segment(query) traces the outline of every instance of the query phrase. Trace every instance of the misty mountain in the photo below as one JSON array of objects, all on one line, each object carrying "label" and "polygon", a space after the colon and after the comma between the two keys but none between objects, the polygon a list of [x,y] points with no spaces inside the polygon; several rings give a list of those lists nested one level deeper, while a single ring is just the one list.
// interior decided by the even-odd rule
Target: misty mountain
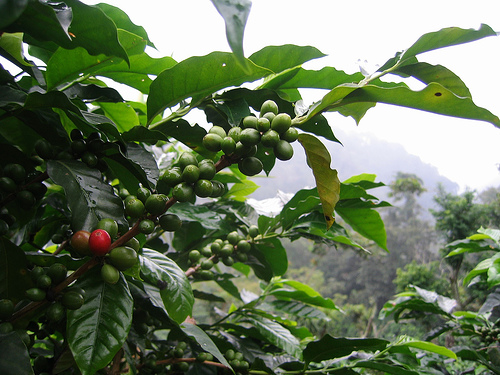
[{"label": "misty mountain", "polygon": [[[424,217],[429,218],[428,209],[434,207],[433,197],[436,193],[438,184],[442,184],[447,191],[457,194],[459,188],[458,184],[439,174],[437,168],[431,164],[425,163],[418,157],[407,152],[401,145],[373,137],[362,136],[336,129],[335,134],[343,145],[322,140],[326,145],[332,158],[331,168],[337,169],[341,182],[352,176],[364,173],[375,174],[377,182],[388,184],[395,178],[397,172],[413,173],[422,179],[427,192],[421,195],[419,202],[424,209]],[[251,197],[259,200],[274,197],[280,191],[287,193],[294,193],[301,189],[315,186],[314,178],[311,170],[305,162],[305,154],[300,144],[295,141],[294,146],[295,153],[293,158],[289,161],[284,162],[277,160],[274,168],[271,172],[269,178],[263,178],[257,177],[253,179],[260,187]],[[387,196],[389,189],[385,187],[372,190],[372,194],[382,199],[391,201]]]}]

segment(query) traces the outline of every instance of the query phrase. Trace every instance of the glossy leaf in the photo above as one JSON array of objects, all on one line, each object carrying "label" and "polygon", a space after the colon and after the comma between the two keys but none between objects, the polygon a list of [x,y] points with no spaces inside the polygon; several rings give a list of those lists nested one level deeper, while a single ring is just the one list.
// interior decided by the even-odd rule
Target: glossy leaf
[{"label": "glossy leaf", "polygon": [[251,72],[248,62],[244,57],[243,44],[243,38],[245,26],[249,15],[252,4],[250,0],[212,0],[212,2],[221,16],[222,16],[225,22],[226,30],[226,35],[229,45],[242,69],[249,73]]},{"label": "glossy leaf", "polygon": [[[387,237],[384,223],[379,213],[375,211],[376,205],[373,201],[363,201],[359,199],[340,200],[335,209],[335,210],[342,218],[348,224],[357,232],[367,238],[373,241],[384,250],[389,251],[387,248]],[[383,203],[382,206],[386,206],[387,204]]]},{"label": "glossy leaf", "polygon": [[302,189],[297,192],[284,206],[280,213],[280,222],[284,229],[288,229],[293,225],[294,221],[303,215],[310,212],[315,209],[318,209],[320,204],[320,199],[317,193],[317,189]]},{"label": "glossy leaf", "polygon": [[266,242],[256,243],[254,247],[267,262],[271,268],[273,276],[279,276],[284,275],[288,267],[288,263],[287,254],[285,249],[281,243],[279,239],[276,238],[266,239]]},{"label": "glossy leaf", "polygon": [[145,53],[130,56],[130,67],[124,60],[115,64],[100,67],[97,75],[109,78],[115,81],[132,87],[138,90],[144,94],[148,94],[152,80],[150,76],[159,74],[164,70],[170,68],[176,64],[176,61],[172,58],[168,56],[159,58],[153,58]]},{"label": "glossy leaf", "polygon": [[289,44],[285,45],[277,46],[268,46],[252,54],[249,59],[259,66],[264,67],[276,73],[301,65],[308,61],[326,56],[326,55],[314,47],[308,46],[300,46]]},{"label": "glossy leaf", "polygon": [[192,205],[188,203],[178,203],[173,206],[169,209],[169,213],[177,214],[182,221],[195,221],[201,223],[205,228],[215,230],[220,230],[224,228],[224,216],[214,211],[210,206],[202,205]]},{"label": "glossy leaf", "polygon": [[326,335],[319,340],[309,343],[304,350],[304,359],[307,363],[314,362],[320,362],[324,360],[330,360],[343,357],[348,355],[355,351],[359,351],[374,352],[384,350],[390,342],[385,340],[368,338],[364,339],[335,338],[329,335]]},{"label": "glossy leaf", "polygon": [[315,319],[319,319],[323,320],[328,321],[330,320],[324,312],[319,309],[303,303],[295,301],[279,300],[271,301],[271,305],[276,309],[281,311],[287,314],[289,314],[298,318]]},{"label": "glossy leaf", "polygon": [[202,154],[207,152],[202,144],[202,138],[207,133],[205,129],[196,124],[192,125],[187,121],[183,119],[178,119],[178,120],[162,123],[157,126],[152,126],[149,128],[160,132],[167,136],[172,137],[176,139],[192,149]]},{"label": "glossy leaf", "polygon": [[482,24],[479,29],[464,29],[457,27],[444,28],[438,31],[424,34],[409,48],[405,50],[400,59],[403,61],[409,58],[417,55],[426,52],[445,47],[457,45],[481,39],[485,37],[497,35],[495,31],[490,27],[488,25]]},{"label": "glossy leaf", "polygon": [[116,125],[118,130],[122,133],[129,130],[135,126],[139,125],[139,120],[138,116],[136,112],[131,106],[126,103],[120,102],[115,103],[105,102],[99,102],[95,103],[103,110],[105,116],[111,120]]},{"label": "glossy leaf", "polygon": [[403,74],[406,76],[411,76],[426,84],[433,82],[439,83],[444,87],[461,97],[471,97],[470,91],[459,77],[448,69],[440,65],[433,65],[423,62],[419,62],[414,64],[405,65],[392,72],[398,74]]},{"label": "glossy leaf", "polygon": [[307,134],[299,134],[299,141],[304,148],[307,156],[308,164],[313,171],[316,183],[318,193],[320,198],[325,219],[327,226],[327,230],[331,227],[334,221],[334,209],[339,199],[340,191],[340,181],[338,178],[337,170],[331,169],[331,157],[328,151],[322,142],[314,136]]},{"label": "glossy leaf", "polygon": [[28,34],[41,41],[52,41],[66,49],[72,49],[78,47],[83,47],[92,55],[104,54],[108,56],[116,56],[127,61],[128,56],[118,39],[117,29],[113,21],[109,18],[97,7],[88,5],[76,0],[66,0],[66,15],[62,18],[59,9],[57,14],[49,4],[40,2],[31,2],[22,15],[11,27]]},{"label": "glossy leaf", "polygon": [[100,276],[100,267],[96,266],[79,279],[76,285],[85,291],[85,304],[77,310],[69,310],[67,314],[67,333],[68,343],[75,359],[83,375],[89,375],[106,366],[122,346],[126,339],[132,322],[133,300],[126,279],[121,275],[117,284],[110,284],[103,282]]},{"label": "glossy leaf", "polygon": [[211,354],[222,364],[230,368],[230,366],[226,359],[219,349],[208,335],[201,328],[196,325],[185,322],[180,327],[185,334],[195,339],[196,342],[201,346],[202,350]]},{"label": "glossy leaf", "polygon": [[[108,55],[102,54],[94,55],[81,47],[79,47],[71,50],[60,48],[53,54],[47,64],[47,79],[48,91],[69,82],[74,81],[83,76],[93,74],[106,67],[120,62],[123,58],[119,58],[114,55]],[[130,55],[142,53],[144,49],[146,42],[140,37],[123,30],[119,30],[120,44]],[[124,60],[128,63],[128,55]]]},{"label": "glossy leaf", "polygon": [[291,289],[284,287],[279,287],[271,291],[270,294],[278,298],[278,299],[282,298],[286,300],[290,300],[290,299],[306,303],[311,305],[337,310],[337,308],[334,303],[331,299],[322,297],[320,293],[319,293],[309,286],[298,281],[292,280],[279,280],[278,285],[283,284],[292,288]]},{"label": "glossy leaf", "polygon": [[259,67],[248,60],[249,71],[245,73],[237,63],[233,55],[229,53],[219,52],[214,52],[205,56],[188,58],[158,75],[151,85],[147,103],[148,107],[148,116],[149,122],[158,114],[167,108],[172,107],[190,97],[198,100],[219,90],[231,86],[238,86],[245,82],[255,81],[269,74],[269,70]]},{"label": "glossy leaf", "polygon": [[430,352],[445,356],[454,359],[458,359],[455,353],[447,348],[430,342],[411,339],[399,345],[395,346],[395,347],[399,346],[415,348],[429,352]]},{"label": "glossy leaf", "polygon": [[112,19],[118,29],[122,29],[139,36],[146,40],[148,45],[152,47],[155,47],[153,43],[149,39],[148,35],[145,29],[141,26],[136,25],[132,22],[127,14],[121,9],[112,5],[104,3],[100,3],[95,6],[104,12],[108,17]]},{"label": "glossy leaf", "polygon": [[31,64],[26,61],[23,52],[23,47],[22,33],[3,33],[0,39],[0,52],[2,55],[6,53],[16,60],[19,64],[27,66],[31,66]]},{"label": "glossy leaf", "polygon": [[191,285],[184,272],[173,260],[158,252],[150,249],[144,248],[140,256],[141,266],[141,271],[146,281],[160,288],[160,292],[163,303],[170,317],[176,322],[181,323],[191,314],[194,302],[194,298]]},{"label": "glossy leaf", "polygon": [[262,88],[271,88],[285,90],[299,88],[305,88],[332,89],[335,87],[345,83],[358,82],[364,79],[364,76],[359,72],[351,74],[346,73],[333,67],[324,67],[319,70],[309,70],[302,68],[298,69],[293,76],[289,80],[283,81],[278,84],[275,81],[279,79],[280,76],[269,78],[262,86]]},{"label": "glossy leaf", "polygon": [[117,144],[110,146],[104,151],[105,160],[112,168],[115,174],[130,192],[134,192],[139,188],[139,181],[143,186],[153,188],[156,184],[159,177],[159,171],[156,162],[151,154],[145,150],[142,146],[135,143],[129,143],[127,146],[127,157],[122,152]]},{"label": "glossy leaf", "polygon": [[0,347],[2,348],[2,352],[0,356],[0,373],[4,375],[18,375],[20,374],[33,375],[34,373],[32,368],[28,351],[24,343],[16,332],[11,332],[7,334],[0,334]]},{"label": "glossy leaf", "polygon": [[113,193],[112,187],[108,184],[102,181],[101,174],[98,170],[89,168],[81,162],[73,160],[49,160],[47,163],[47,170],[50,177],[55,183],[63,187],[64,189],[70,210],[74,213],[72,216],[72,226],[73,230],[78,230],[82,229],[89,230],[95,227],[98,221],[102,218],[111,218],[120,223],[125,223],[123,204],[121,199]]},{"label": "glossy leaf", "polygon": [[240,321],[249,323],[264,337],[270,342],[298,359],[302,359],[302,348],[297,338],[292,335],[290,331],[281,325],[267,318],[254,314],[245,314]]}]

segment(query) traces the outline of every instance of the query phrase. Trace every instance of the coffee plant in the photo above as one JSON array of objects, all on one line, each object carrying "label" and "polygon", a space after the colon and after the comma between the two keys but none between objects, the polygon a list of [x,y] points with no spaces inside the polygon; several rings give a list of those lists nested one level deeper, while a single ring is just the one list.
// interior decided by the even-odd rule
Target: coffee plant
[{"label": "coffee plant", "polygon": [[[383,185],[368,173],[340,181],[324,142],[338,142],[324,114],[334,111],[358,121],[378,102],[431,111],[438,114],[486,121],[499,126],[499,118],[474,104],[464,83],[447,68],[418,61],[419,53],[497,35],[487,24],[476,30],[452,27],[424,35],[406,51],[397,53],[372,75],[348,74],[329,66],[315,72],[301,67],[305,62],[325,56],[315,47],[290,45],[270,46],[245,57],[242,46],[243,31],[250,9],[249,1],[212,1],[226,24],[231,53],[216,52],[178,62],[170,57],[154,58],[145,53],[146,46],[155,47],[144,28],[133,24],[121,9],[105,4],[90,6],[77,0],[60,2],[8,0],[0,2],[0,257],[0,373],[5,374],[120,374],[216,373],[261,374],[335,373],[350,374],[373,372],[398,374],[441,373],[426,357],[457,359],[455,352],[443,346],[404,337],[398,339],[317,337],[296,322],[326,318],[324,311],[339,308],[308,285],[287,278],[287,252],[283,243],[300,239],[366,251],[351,235],[353,231],[387,251],[384,225],[376,209],[389,206],[368,191]],[[259,214],[245,199],[257,188],[250,176],[271,174],[276,163],[286,163],[297,152],[305,153],[307,164],[298,173],[313,173],[317,187],[296,192],[277,215]],[[327,90],[321,100],[306,108],[299,104],[301,87]],[[127,101],[109,81],[127,85],[148,97],[146,101]],[[201,322],[192,310],[197,301],[209,302],[217,318]],[[406,84],[380,80],[392,76],[413,77],[424,83],[425,88],[416,92]],[[260,280],[259,294],[237,288],[237,280],[246,277]],[[489,345],[497,342],[498,327],[476,333]],[[190,113],[204,113],[205,123],[192,123]],[[207,282],[221,290],[218,294],[206,291]]]}]

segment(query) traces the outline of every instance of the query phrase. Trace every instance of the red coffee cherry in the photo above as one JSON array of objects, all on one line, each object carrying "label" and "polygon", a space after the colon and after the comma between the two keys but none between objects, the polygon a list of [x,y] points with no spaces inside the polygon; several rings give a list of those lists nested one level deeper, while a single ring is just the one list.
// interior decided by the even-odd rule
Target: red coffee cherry
[{"label": "red coffee cherry", "polygon": [[100,229],[95,229],[91,234],[89,238],[89,246],[90,250],[94,255],[98,256],[102,256],[108,253],[110,249],[111,242],[111,238],[109,234],[106,230]]}]

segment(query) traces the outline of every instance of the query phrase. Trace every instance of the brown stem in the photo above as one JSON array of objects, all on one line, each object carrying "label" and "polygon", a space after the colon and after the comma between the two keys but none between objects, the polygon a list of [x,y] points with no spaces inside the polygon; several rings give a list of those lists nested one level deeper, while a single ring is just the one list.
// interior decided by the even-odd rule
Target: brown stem
[{"label": "brown stem", "polygon": [[117,375],[121,373],[120,368],[122,358],[124,352],[122,347],[115,355],[113,359],[113,363],[111,369],[109,373],[111,375]]},{"label": "brown stem", "polygon": [[[99,259],[94,257],[88,261],[76,270],[63,281],[50,291],[55,295],[59,294],[61,291],[86,272],[93,267],[99,263]],[[31,302],[18,311],[13,314],[10,320],[12,323],[19,319],[31,312],[41,307],[50,301],[46,300],[35,302]]]}]

